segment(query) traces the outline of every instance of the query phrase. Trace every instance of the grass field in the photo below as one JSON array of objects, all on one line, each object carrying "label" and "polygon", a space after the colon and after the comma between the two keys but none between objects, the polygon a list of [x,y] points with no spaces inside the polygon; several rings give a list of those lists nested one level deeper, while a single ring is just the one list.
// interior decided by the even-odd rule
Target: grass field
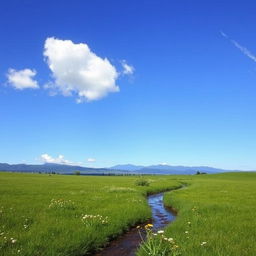
[{"label": "grass field", "polygon": [[151,213],[145,199],[145,194],[170,189],[176,187],[180,184],[177,180],[163,177],[152,176],[147,178],[150,182],[150,186],[136,186],[135,182],[139,177],[113,177],[71,176],[36,174],[29,174],[7,173],[0,173],[0,253],[5,256],[14,255],[34,256],[41,255],[45,256],[49,255],[53,256],[64,255],[83,255],[98,248],[112,238],[117,236],[127,229],[131,226],[150,218]]},{"label": "grass field", "polygon": [[[165,231],[165,236],[169,238],[173,238],[179,247],[178,252],[186,256],[199,256],[203,255],[212,256],[256,256],[256,245],[255,241],[256,237],[256,173],[225,173],[227,174],[209,175],[201,175],[191,176],[190,185],[183,189],[166,193],[164,199],[166,205],[170,205],[178,210],[178,216],[175,222],[168,226]],[[138,255],[146,255],[142,249]]]},{"label": "grass field", "polygon": [[[185,256],[198,256],[202,255],[213,256],[256,256],[256,221],[256,173],[232,173],[213,175],[175,176],[147,176],[146,179],[150,181],[150,186],[136,186],[135,182],[139,177],[106,177],[72,176],[6,173],[0,173],[0,254],[5,256],[14,255],[34,256],[39,255],[53,256],[64,255],[83,255],[98,248],[130,227],[149,218],[150,210],[145,199],[145,194],[176,188],[182,183],[188,183],[187,187],[174,191],[165,193],[165,204],[173,207],[178,210],[178,218],[165,229],[165,236],[175,240],[175,244],[179,246],[177,252]],[[137,255],[146,255],[142,249]]]}]

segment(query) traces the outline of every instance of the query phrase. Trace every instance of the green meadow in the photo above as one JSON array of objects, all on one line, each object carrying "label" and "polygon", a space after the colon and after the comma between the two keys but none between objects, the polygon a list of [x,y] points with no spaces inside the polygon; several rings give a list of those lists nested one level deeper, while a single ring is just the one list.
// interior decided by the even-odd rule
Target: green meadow
[{"label": "green meadow", "polygon": [[[204,175],[200,175],[192,176],[188,186],[179,190],[173,191],[166,193],[164,198],[165,204],[174,207],[178,212],[178,216],[176,220],[164,230],[165,237],[174,239],[175,243],[179,247],[171,254],[165,255],[174,255],[195,256],[246,256],[256,256],[256,245],[255,241],[256,237],[256,173],[224,173],[226,174]],[[144,250],[140,250],[138,256],[147,255]]]},{"label": "green meadow", "polygon": [[151,186],[136,186],[135,182],[139,177],[112,177],[74,176],[35,174],[6,173],[1,172],[0,177],[0,249],[1,255],[22,255],[26,256],[33,255],[53,256],[62,255],[85,255],[93,251],[138,223],[143,222],[152,215],[145,199],[147,194],[174,188],[180,186],[178,181],[163,177],[146,177]]},{"label": "green meadow", "polygon": [[[197,256],[203,255],[216,256],[256,255],[256,221],[256,173],[231,173],[212,175],[175,176],[147,176],[143,178],[149,182],[149,186],[138,186],[138,177],[122,176],[73,176],[37,174],[8,173],[0,172],[0,255],[15,255],[33,256],[46,255],[56,256],[67,255],[88,255],[133,226],[150,218],[151,214],[145,195],[178,188],[183,184],[188,185],[180,189],[165,193],[164,201],[166,205],[171,206],[179,212],[175,221],[166,227],[163,234],[168,238],[172,238],[175,242],[176,250],[164,255],[172,255]],[[142,247],[138,252],[140,256],[148,255]],[[151,254],[157,256],[165,254]]]}]

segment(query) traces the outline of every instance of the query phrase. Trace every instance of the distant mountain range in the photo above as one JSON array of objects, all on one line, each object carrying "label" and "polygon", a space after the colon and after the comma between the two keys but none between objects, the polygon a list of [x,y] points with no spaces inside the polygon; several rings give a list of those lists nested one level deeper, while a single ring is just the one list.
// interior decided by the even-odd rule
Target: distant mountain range
[{"label": "distant mountain range", "polygon": [[132,171],[138,173],[159,174],[195,174],[198,170],[199,172],[212,173],[233,172],[240,171],[238,170],[227,170],[216,168],[205,166],[197,166],[193,167],[183,166],[173,166],[160,164],[160,165],[143,166],[139,166],[130,164],[125,164],[127,165],[118,165],[111,167],[110,168],[110,169],[127,171]]},{"label": "distant mountain range", "polygon": [[125,164],[123,165],[116,165],[112,167],[108,168],[110,169],[117,170],[132,171],[136,171],[141,169],[145,167],[145,166],[134,165],[130,164]]},{"label": "distant mountain range", "polygon": [[189,174],[187,175],[194,174],[197,172],[202,172],[210,174],[214,173],[231,172],[235,172],[240,170],[227,170],[205,166],[197,166],[193,167],[181,166],[159,165],[144,166],[132,165],[133,164],[118,165],[108,168],[94,168],[71,165],[57,164],[47,163],[39,165],[19,164],[14,164],[0,163],[0,171],[26,172],[42,172],[46,173],[53,172],[64,174],[72,174],[76,171],[78,171],[82,174],[101,174],[105,173],[114,174],[119,174],[123,173],[128,174]]},{"label": "distant mountain range", "polygon": [[79,166],[59,164],[47,163],[39,165],[18,164],[14,164],[0,163],[0,170],[2,171],[6,171],[27,172],[51,172],[64,173],[64,174],[68,173],[72,173],[75,171],[79,171],[82,173],[92,173],[105,172],[109,172],[110,170],[106,168],[92,168]]}]

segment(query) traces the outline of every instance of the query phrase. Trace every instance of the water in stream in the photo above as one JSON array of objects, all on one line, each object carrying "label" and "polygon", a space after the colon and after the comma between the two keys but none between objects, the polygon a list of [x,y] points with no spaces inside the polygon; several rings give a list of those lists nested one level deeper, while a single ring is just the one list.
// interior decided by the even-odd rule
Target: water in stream
[{"label": "water in stream", "polygon": [[[100,252],[94,256],[134,256],[136,251],[141,243],[141,238],[137,229],[133,227],[132,229],[120,237],[110,243],[109,246],[104,249]],[[151,208],[152,216],[152,224],[154,225],[153,232],[161,229],[169,223],[175,219],[175,214],[169,209],[164,206],[163,201],[163,192],[158,194],[152,195],[147,198],[148,203]],[[145,233],[141,235],[145,237]]]},{"label": "water in stream", "polygon": [[152,195],[148,197],[148,203],[151,208],[153,224],[153,231],[155,231],[159,230],[175,219],[175,213],[163,205],[163,193],[161,193],[159,194]]}]

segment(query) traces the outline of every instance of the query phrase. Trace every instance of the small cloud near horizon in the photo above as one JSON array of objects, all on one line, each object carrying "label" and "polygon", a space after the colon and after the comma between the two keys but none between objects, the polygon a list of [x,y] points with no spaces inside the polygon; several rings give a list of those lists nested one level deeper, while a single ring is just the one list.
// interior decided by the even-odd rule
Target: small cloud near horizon
[{"label": "small cloud near horizon", "polygon": [[74,163],[70,161],[65,159],[63,155],[57,155],[59,156],[55,158],[45,153],[40,156],[40,160],[44,163],[48,163],[63,164],[70,165]]},{"label": "small cloud near horizon", "polygon": [[96,160],[95,158],[88,158],[87,161],[88,162],[92,163],[97,161]]}]

